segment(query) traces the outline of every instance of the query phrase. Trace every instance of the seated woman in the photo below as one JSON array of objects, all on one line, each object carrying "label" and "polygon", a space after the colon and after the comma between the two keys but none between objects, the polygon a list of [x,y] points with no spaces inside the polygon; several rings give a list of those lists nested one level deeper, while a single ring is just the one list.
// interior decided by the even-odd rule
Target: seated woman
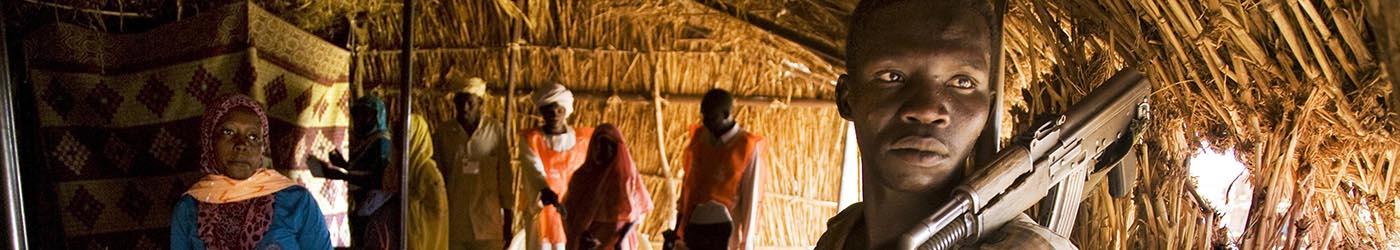
[{"label": "seated woman", "polygon": [[640,176],[634,166],[620,132],[612,124],[604,124],[595,128],[585,162],[572,176],[573,181],[569,183],[569,192],[563,200],[564,207],[569,209],[564,220],[568,249],[636,249],[638,245],[636,234],[632,228],[654,207]]},{"label": "seated woman", "polygon": [[201,147],[200,169],[206,175],[191,187],[176,203],[171,223],[171,249],[331,249],[329,234],[320,209],[308,190],[269,168],[270,163],[264,155],[267,150],[268,121],[260,105],[247,96],[235,95],[221,98],[208,107],[202,118],[200,135]]}]

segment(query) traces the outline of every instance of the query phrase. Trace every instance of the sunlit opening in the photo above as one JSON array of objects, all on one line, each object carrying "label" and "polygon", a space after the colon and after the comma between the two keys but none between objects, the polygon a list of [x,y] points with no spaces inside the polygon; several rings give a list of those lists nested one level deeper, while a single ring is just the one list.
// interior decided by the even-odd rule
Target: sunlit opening
[{"label": "sunlit opening", "polygon": [[1252,193],[1252,189],[1248,181],[1249,173],[1245,166],[1237,160],[1236,155],[1233,149],[1228,149],[1223,152],[1217,152],[1210,149],[1209,144],[1202,142],[1201,151],[1190,159],[1188,163],[1190,174],[1197,179],[1197,192],[1209,203],[1207,204],[1223,215],[1222,227],[1226,227],[1231,239],[1238,239],[1243,232],[1249,210]]}]

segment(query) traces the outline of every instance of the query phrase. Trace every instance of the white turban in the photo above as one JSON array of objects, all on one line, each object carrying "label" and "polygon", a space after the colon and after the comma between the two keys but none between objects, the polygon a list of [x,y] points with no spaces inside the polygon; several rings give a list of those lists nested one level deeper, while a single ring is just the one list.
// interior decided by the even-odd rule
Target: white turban
[{"label": "white turban", "polygon": [[454,93],[465,93],[484,98],[487,96],[486,85],[485,81],[480,78],[472,77],[463,81],[456,78],[452,79],[447,86],[448,91]]},{"label": "white turban", "polygon": [[573,110],[574,96],[566,87],[560,84],[554,83],[545,86],[539,89],[535,90],[532,96],[536,107],[542,107],[553,103],[557,103],[565,109],[565,116],[572,114]]}]

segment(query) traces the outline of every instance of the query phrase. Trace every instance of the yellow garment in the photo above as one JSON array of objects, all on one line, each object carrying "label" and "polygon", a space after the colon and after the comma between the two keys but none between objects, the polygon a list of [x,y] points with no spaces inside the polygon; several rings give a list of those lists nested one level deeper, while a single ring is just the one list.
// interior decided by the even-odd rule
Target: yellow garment
[{"label": "yellow garment", "polygon": [[433,148],[428,125],[422,117],[417,115],[411,115],[411,128],[408,134],[410,163],[407,169],[409,190],[406,196],[409,208],[406,214],[405,221],[408,250],[436,250],[447,249],[448,231],[448,208],[445,188],[443,178],[433,159]]},{"label": "yellow garment", "polygon": [[262,168],[245,180],[237,180],[221,175],[210,174],[205,176],[193,185],[186,193],[197,200],[205,203],[220,204],[242,201],[267,195],[277,192],[296,183],[275,171],[266,168]]},{"label": "yellow garment", "polygon": [[477,125],[473,134],[468,136],[460,123],[455,120],[447,120],[440,122],[433,134],[435,147],[435,159],[445,177],[450,211],[450,243],[456,245],[471,241],[504,240],[503,226],[510,221],[505,221],[502,212],[503,208],[511,208],[514,202],[513,185],[514,175],[510,165],[505,131],[501,123],[484,116]]}]

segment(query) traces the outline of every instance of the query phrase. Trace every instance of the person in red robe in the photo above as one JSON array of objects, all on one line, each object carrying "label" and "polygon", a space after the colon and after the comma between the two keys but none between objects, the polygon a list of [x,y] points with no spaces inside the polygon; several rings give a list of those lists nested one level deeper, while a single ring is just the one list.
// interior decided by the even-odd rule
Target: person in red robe
[{"label": "person in red robe", "polygon": [[566,249],[609,249],[630,250],[637,249],[639,243],[637,237],[635,226],[653,207],[652,201],[632,160],[627,146],[617,128],[610,124],[604,124],[595,128],[585,162],[573,175],[569,184],[569,192],[563,199],[564,207],[569,208],[569,213],[565,215],[565,230],[568,237]]}]

